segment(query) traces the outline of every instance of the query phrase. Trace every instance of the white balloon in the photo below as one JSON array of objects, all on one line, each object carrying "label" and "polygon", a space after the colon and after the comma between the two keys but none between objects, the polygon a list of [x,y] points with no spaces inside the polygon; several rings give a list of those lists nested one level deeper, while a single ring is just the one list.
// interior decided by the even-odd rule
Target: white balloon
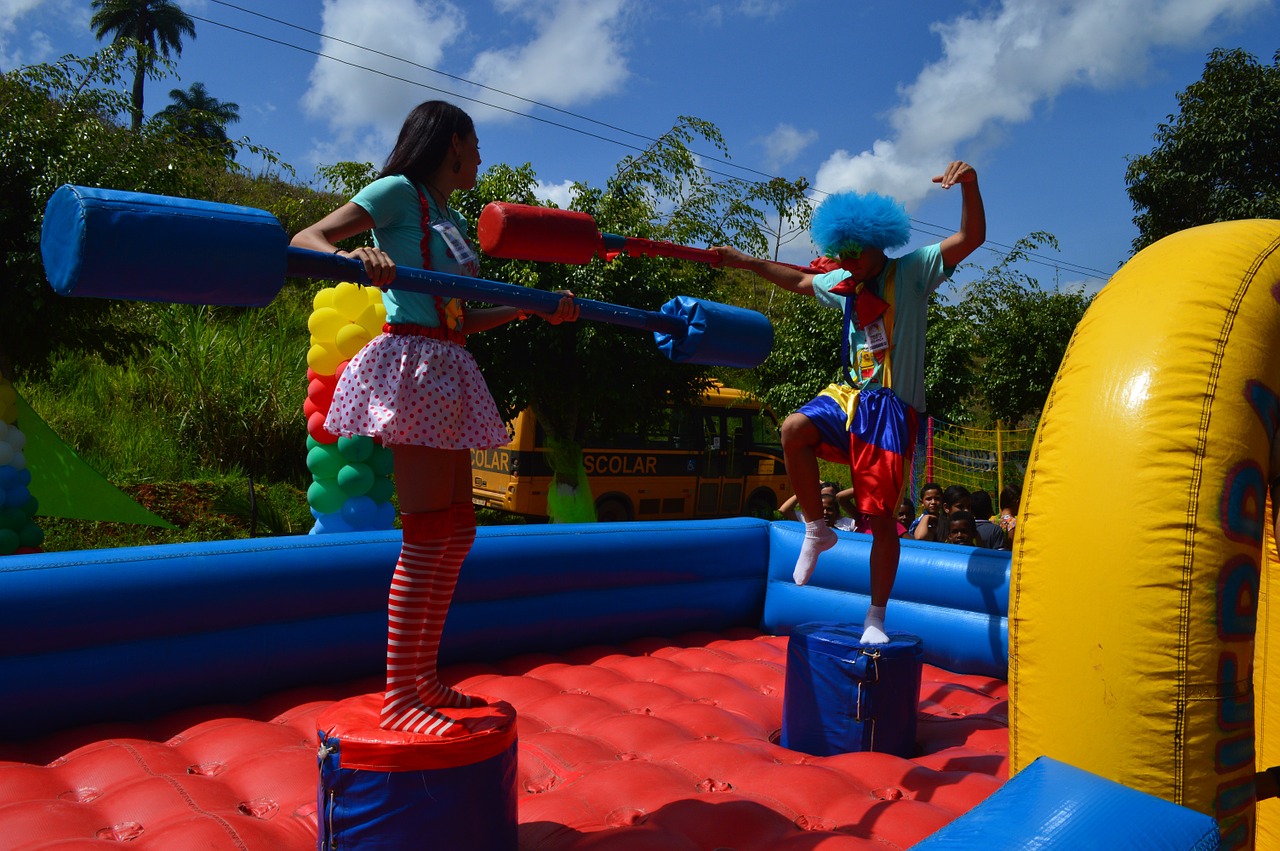
[{"label": "white balloon", "polygon": [[25,469],[26,466],[24,453],[20,451],[15,451],[9,463],[13,467],[18,470]]},{"label": "white balloon", "polygon": [[15,450],[20,451],[24,449],[26,442],[26,437],[20,429],[15,426],[9,429],[7,438],[9,443]]},{"label": "white balloon", "polygon": [[6,441],[0,439],[0,466],[5,466],[10,464],[15,453],[13,447]]}]

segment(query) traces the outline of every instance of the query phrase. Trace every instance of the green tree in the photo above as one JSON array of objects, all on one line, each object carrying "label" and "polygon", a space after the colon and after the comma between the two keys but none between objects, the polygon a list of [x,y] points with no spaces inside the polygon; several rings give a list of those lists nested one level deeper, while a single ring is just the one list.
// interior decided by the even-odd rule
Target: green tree
[{"label": "green tree", "polygon": [[1171,233],[1201,224],[1249,218],[1280,218],[1280,68],[1280,50],[1268,67],[1243,50],[1217,50],[1210,54],[1202,78],[1178,94],[1179,113],[1157,127],[1155,150],[1129,160],[1125,177],[1139,233],[1132,243],[1135,252]]},{"label": "green tree", "polygon": [[[668,403],[692,403],[709,383],[707,367],[674,364],[656,348],[651,334],[589,321],[552,327],[535,319],[491,333],[473,336],[467,343],[483,367],[489,387],[506,418],[531,405],[545,431],[555,477],[553,489],[581,510],[591,511],[590,489],[582,467],[581,443],[588,433],[613,434],[645,424]],[[723,147],[719,132],[711,123],[683,116],[677,125],[644,153],[624,160],[602,190],[578,183],[573,189],[571,208],[591,214],[602,231],[690,245],[717,244],[732,240],[762,250],[764,243],[740,183],[711,183],[687,146],[694,136]],[[530,263],[483,258],[483,277],[551,290],[568,289],[582,297],[654,311],[676,295],[711,298],[720,273],[710,266],[667,259],[623,256],[608,262],[598,259],[584,266]],[[496,200],[535,204],[535,173],[527,163],[523,167],[493,166],[482,176],[475,189],[454,200],[468,218],[475,222],[484,204]],[[552,505],[553,519],[581,519],[582,514],[564,514]]]},{"label": "green tree", "polygon": [[239,105],[233,102],[224,102],[210,95],[202,82],[195,82],[186,90],[176,88],[169,91],[172,103],[159,112],[158,116],[168,122],[180,137],[212,148],[230,160],[234,160],[236,149],[227,136],[226,126],[240,120]]},{"label": "green tree", "polygon": [[[748,378],[747,388],[766,402],[781,416],[787,415],[812,398],[824,387],[838,379],[841,373],[840,340],[843,318],[840,311],[822,307],[815,298],[782,293],[772,309],[770,317],[774,327],[774,343],[769,356]],[[733,276],[743,276],[751,274],[734,269],[727,274]]]},{"label": "green tree", "polygon": [[92,0],[91,6],[95,11],[90,22],[99,41],[111,33],[113,42],[128,41],[135,45],[135,55],[131,102],[131,129],[137,132],[142,126],[145,78],[154,66],[157,53],[168,59],[171,51],[180,57],[183,35],[192,39],[196,36],[194,22],[178,5],[170,0]]},{"label": "green tree", "polygon": [[793,181],[777,177],[748,187],[747,197],[749,201],[763,204],[768,208],[762,216],[763,222],[761,229],[768,239],[772,249],[771,256],[776,262],[783,247],[808,232],[813,210],[812,206],[806,194],[809,188],[808,180],[802,176]]},{"label": "green tree", "polygon": [[1041,246],[1059,247],[1055,238],[1046,232],[1035,232],[1023,238],[992,267],[984,269],[981,277],[963,289],[956,305],[931,304],[926,360],[926,389],[930,413],[951,422],[985,425],[998,420],[1015,425],[1032,422],[1040,414],[1075,328],[1093,298],[1081,289],[1043,288],[1038,280],[1019,268]]}]

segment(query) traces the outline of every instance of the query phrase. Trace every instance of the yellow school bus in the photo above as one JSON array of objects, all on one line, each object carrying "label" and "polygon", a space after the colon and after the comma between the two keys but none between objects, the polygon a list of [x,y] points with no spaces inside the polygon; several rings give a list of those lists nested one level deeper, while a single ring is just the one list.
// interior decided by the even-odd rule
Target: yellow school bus
[{"label": "yellow school bus", "polygon": [[[645,433],[621,434],[608,441],[590,438],[584,441],[584,463],[600,521],[658,520],[749,515],[768,517],[790,494],[776,417],[768,407],[738,391],[714,383],[695,408],[665,408]],[[474,504],[541,519],[547,516],[547,492],[553,475],[544,450],[544,433],[531,410],[525,409],[507,426],[512,440],[498,449],[472,450]]]}]

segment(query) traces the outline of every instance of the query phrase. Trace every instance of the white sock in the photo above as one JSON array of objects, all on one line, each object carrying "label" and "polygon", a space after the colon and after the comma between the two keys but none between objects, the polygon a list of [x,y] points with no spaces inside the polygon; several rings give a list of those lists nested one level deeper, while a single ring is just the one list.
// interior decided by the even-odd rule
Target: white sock
[{"label": "white sock", "polygon": [[820,518],[815,521],[805,521],[806,532],[793,575],[795,583],[802,586],[808,582],[816,566],[818,556],[835,545],[837,537],[832,529],[826,525],[825,519]]},{"label": "white sock", "polygon": [[877,606],[871,605],[868,609],[864,622],[864,631],[861,638],[861,644],[881,644],[888,643],[890,639],[884,630],[884,621],[886,610],[886,606]]}]

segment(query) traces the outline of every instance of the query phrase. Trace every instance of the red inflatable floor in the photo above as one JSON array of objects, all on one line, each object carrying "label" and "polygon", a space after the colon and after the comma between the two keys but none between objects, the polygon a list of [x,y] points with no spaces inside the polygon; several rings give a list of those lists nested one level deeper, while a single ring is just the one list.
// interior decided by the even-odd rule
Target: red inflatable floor
[{"label": "red inflatable floor", "polygon": [[[1007,768],[1007,686],[997,679],[953,674],[925,665],[919,711],[918,756],[911,760],[872,752],[813,758],[775,745],[781,722],[786,639],[745,631],[581,649],[556,656],[521,656],[493,665],[454,666],[443,673],[465,689],[506,700],[519,712],[520,848],[529,851],[708,851],[779,851],[907,848],[981,802],[1004,782]],[[207,707],[126,728],[83,729],[36,742],[0,744],[0,811],[0,843],[10,851],[101,849],[103,841],[125,841],[133,851],[314,849],[316,840],[316,716],[334,700],[380,689],[380,681],[283,693],[248,707]]]}]

